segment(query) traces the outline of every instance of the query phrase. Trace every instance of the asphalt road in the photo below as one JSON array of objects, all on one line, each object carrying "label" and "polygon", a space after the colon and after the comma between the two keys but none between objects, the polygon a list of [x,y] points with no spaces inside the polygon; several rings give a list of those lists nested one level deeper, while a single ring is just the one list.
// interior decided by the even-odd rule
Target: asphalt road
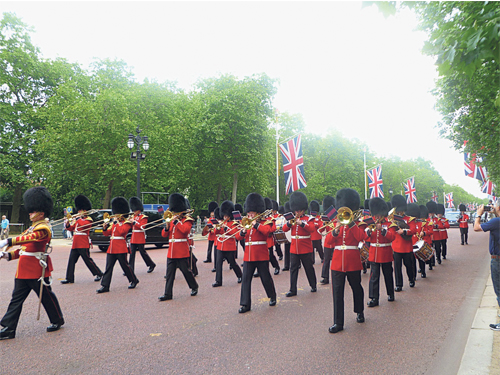
[{"label": "asphalt road", "polygon": [[[99,286],[81,260],[76,265],[75,284],[61,285],[59,281],[64,279],[70,246],[67,240],[55,240],[52,256],[55,270],[53,288],[60,302],[66,323],[61,330],[51,333],[45,331],[49,319],[43,311],[40,321],[36,321],[37,299],[33,292],[25,303],[15,339],[0,342],[0,373],[5,374],[213,374],[247,373],[260,374],[365,374],[372,373],[397,374],[456,373],[474,314],[488,273],[489,256],[487,250],[488,236],[470,231],[469,246],[459,246],[459,229],[450,229],[448,244],[448,259],[427,273],[427,279],[417,279],[416,287],[410,289],[406,278],[403,291],[396,294],[396,301],[392,303],[383,298],[385,287],[381,280],[381,302],[379,307],[365,309],[366,323],[356,323],[350,288],[346,286],[345,331],[330,335],[328,328],[333,322],[333,309],[331,285],[318,285],[318,293],[311,293],[303,270],[299,271],[298,296],[290,298],[283,296],[289,290],[289,272],[283,272],[274,278],[278,296],[278,306],[270,307],[259,279],[254,279],[252,286],[252,311],[238,315],[240,288],[233,273],[225,263],[223,287],[211,288],[216,274],[210,272],[212,265],[202,263],[206,253],[206,241],[197,241],[195,252],[199,260],[199,295],[193,298],[181,272],[176,275],[173,301],[158,302],[157,297],[163,294],[166,257],[166,249],[151,249],[149,253],[158,266],[152,274],[146,274],[147,268],[139,254],[136,258],[136,272],[140,282],[135,290],[127,290],[128,283],[117,263],[109,293],[99,295],[94,292]],[[4,314],[10,300],[17,261],[0,261],[0,314]],[[105,253],[93,249],[92,256],[103,271],[105,266]],[[369,272],[362,277],[367,302]],[[317,260],[315,267],[319,282],[321,265]],[[242,263],[241,249],[238,263]]]}]

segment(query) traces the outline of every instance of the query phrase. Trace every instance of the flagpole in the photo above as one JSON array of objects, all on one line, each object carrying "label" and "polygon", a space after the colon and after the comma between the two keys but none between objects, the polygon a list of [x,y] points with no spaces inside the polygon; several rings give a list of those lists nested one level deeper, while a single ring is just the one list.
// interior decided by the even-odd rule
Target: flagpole
[{"label": "flagpole", "polygon": [[367,179],[366,162],[366,147],[364,150],[364,188],[365,202],[367,199]]},{"label": "flagpole", "polygon": [[446,195],[443,191],[443,205],[446,206]]},{"label": "flagpole", "polygon": [[278,121],[278,111],[279,110],[275,109],[275,118],[276,136],[275,134],[276,142],[276,200],[279,206],[280,200],[279,194],[280,196],[279,187],[279,142]]}]

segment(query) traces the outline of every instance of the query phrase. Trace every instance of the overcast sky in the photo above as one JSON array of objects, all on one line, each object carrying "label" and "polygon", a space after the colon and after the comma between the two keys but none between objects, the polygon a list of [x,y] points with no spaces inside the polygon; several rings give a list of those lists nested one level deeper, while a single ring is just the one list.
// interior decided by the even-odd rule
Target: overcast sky
[{"label": "overcast sky", "polygon": [[159,81],[177,81],[178,85],[187,90],[199,79],[229,73],[242,77],[263,72],[280,81],[274,104],[281,112],[300,113],[304,116],[308,131],[320,134],[333,127],[349,138],[357,138],[367,143],[372,151],[381,156],[397,156],[403,159],[422,157],[430,160],[448,184],[457,184],[475,196],[483,197],[478,181],[464,176],[463,154],[453,149],[451,142],[439,138],[437,126],[440,116],[434,109],[435,98],[430,94],[437,76],[433,58],[420,54],[426,35],[416,30],[416,17],[408,11],[386,19],[375,6],[362,9],[361,2],[135,2],[45,2],[1,1],[0,12],[11,11],[36,30],[32,40],[46,58],[62,57],[86,67],[95,58],[116,58],[124,60],[131,67],[139,82],[146,78]]}]

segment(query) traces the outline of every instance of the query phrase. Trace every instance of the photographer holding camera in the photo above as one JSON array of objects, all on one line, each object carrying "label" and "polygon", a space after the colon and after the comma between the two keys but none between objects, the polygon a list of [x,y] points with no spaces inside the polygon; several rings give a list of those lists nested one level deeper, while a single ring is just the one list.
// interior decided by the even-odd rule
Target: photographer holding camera
[{"label": "photographer holding camera", "polygon": [[[491,274],[494,290],[497,297],[498,304],[500,307],[500,199],[497,199],[494,207],[481,205],[477,210],[477,216],[474,223],[474,231],[477,232],[483,231],[484,232],[490,232],[489,247],[491,258]],[[497,216],[484,223],[481,223],[481,216],[486,211],[490,211]],[[496,331],[500,331],[500,323],[495,324],[490,324],[490,328]]]}]

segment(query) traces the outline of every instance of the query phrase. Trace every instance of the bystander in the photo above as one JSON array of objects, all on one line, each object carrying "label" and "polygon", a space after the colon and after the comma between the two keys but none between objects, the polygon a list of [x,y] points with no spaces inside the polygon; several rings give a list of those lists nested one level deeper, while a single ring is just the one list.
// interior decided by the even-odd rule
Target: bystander
[{"label": "bystander", "polygon": [[1,231],[0,240],[7,239],[8,239],[9,233],[9,226],[10,222],[9,221],[6,217],[5,215],[2,216],[1,227]]}]

